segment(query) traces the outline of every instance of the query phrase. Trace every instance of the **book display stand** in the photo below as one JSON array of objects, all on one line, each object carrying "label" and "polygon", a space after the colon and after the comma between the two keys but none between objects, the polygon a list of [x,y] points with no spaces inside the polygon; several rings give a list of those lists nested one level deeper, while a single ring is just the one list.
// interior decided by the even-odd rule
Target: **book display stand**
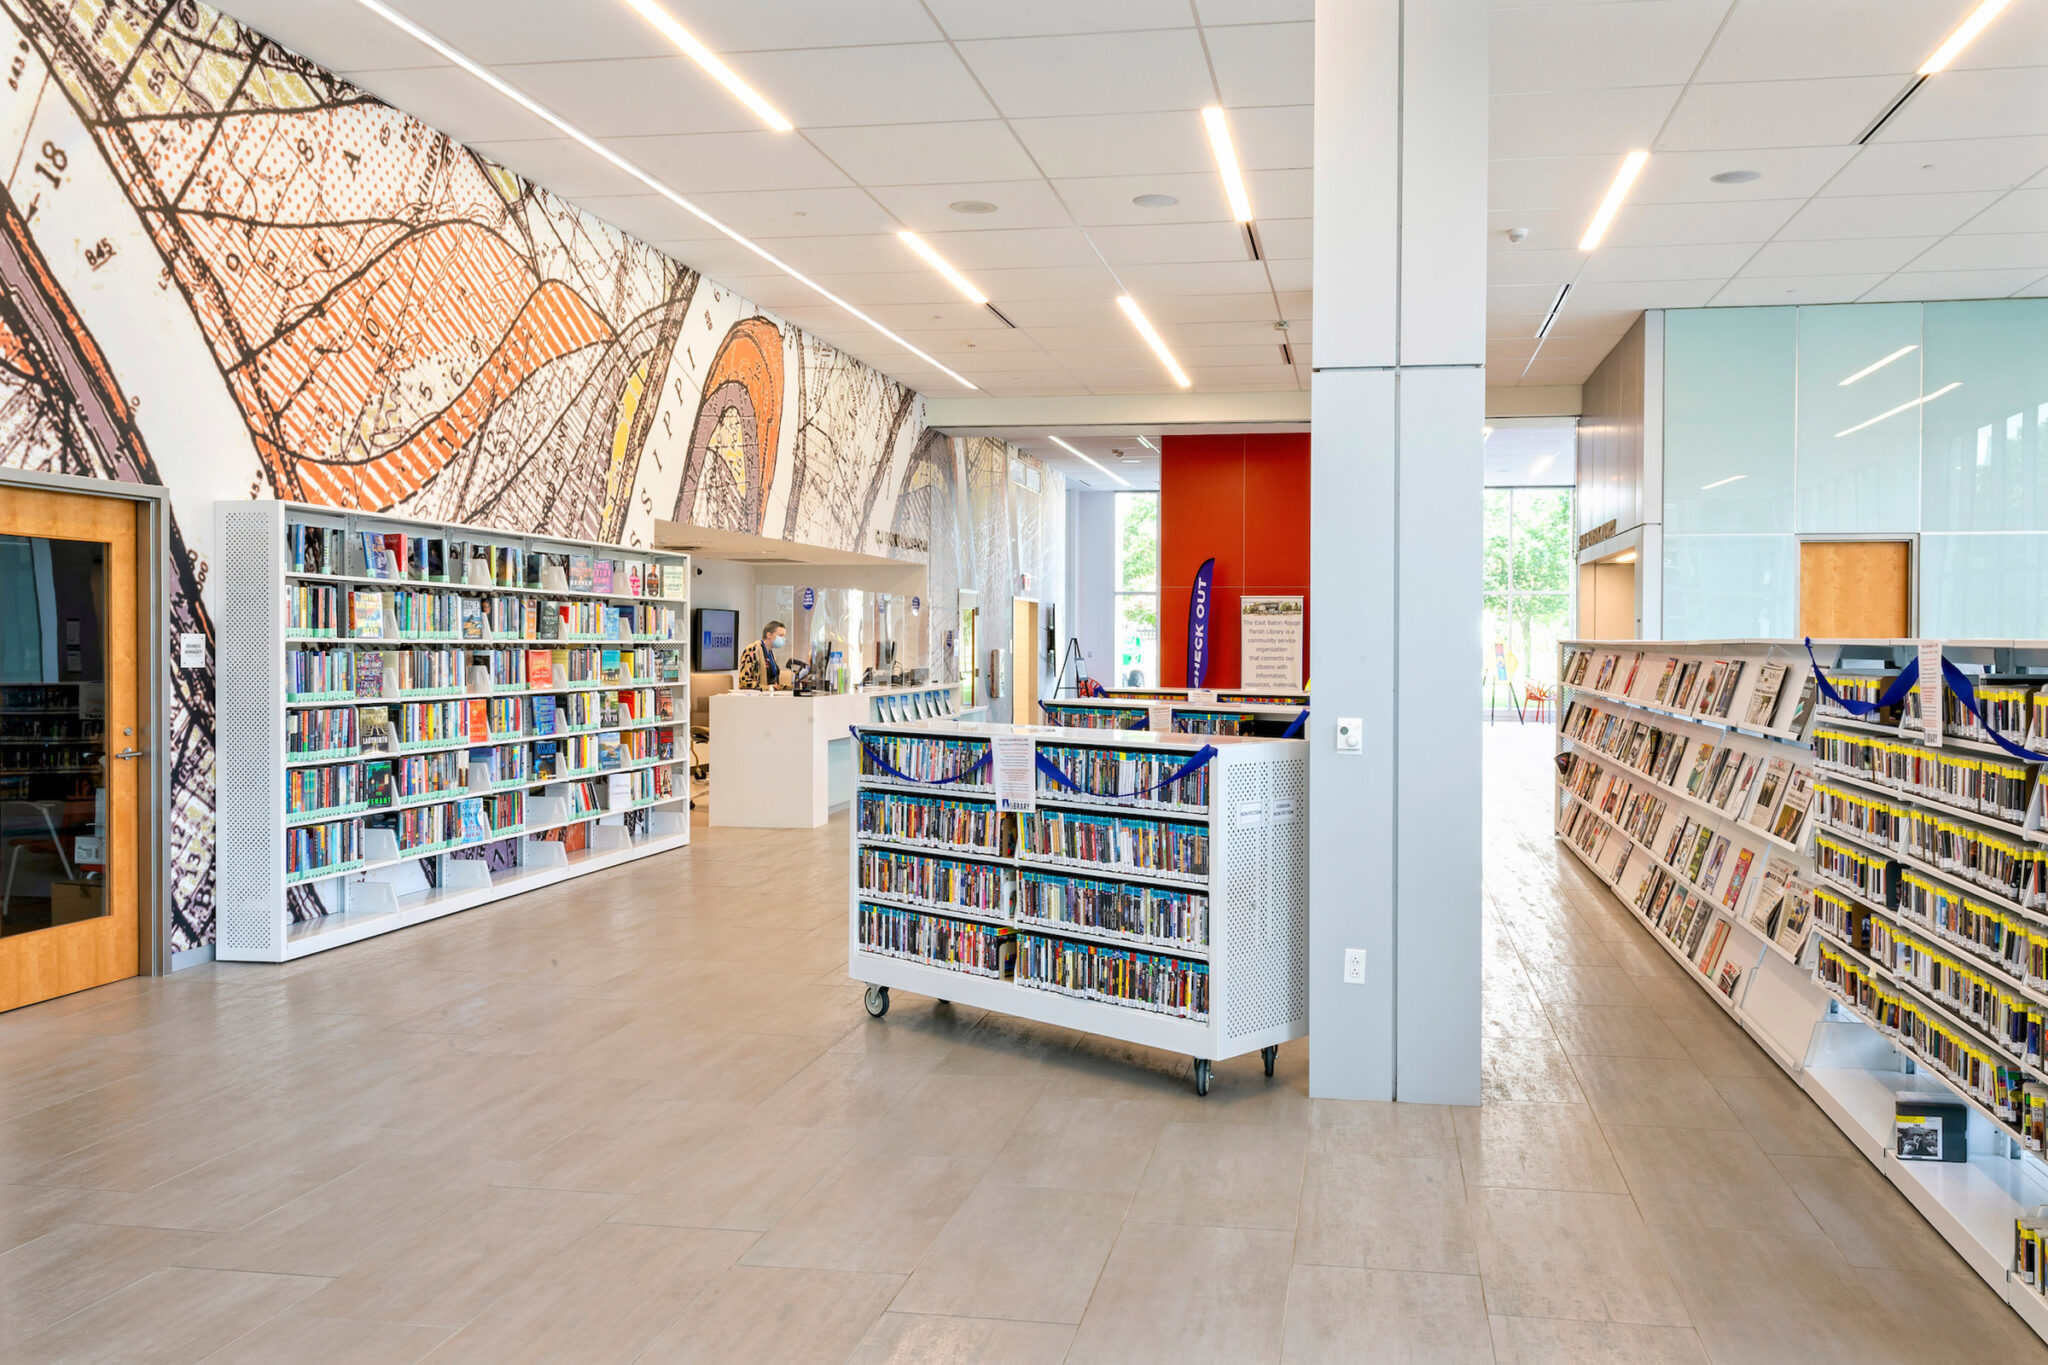
[{"label": "book display stand", "polygon": [[[1945,686],[1938,724],[1923,727],[1919,689],[1897,681],[1918,656],[1919,641],[1814,641],[1763,641],[1572,641],[1561,645],[1558,834],[1697,975],[1703,986],[2032,1328],[2048,1339],[2047,1219],[2048,1067],[2042,1055],[2048,1011],[2048,832],[2042,828],[2041,763],[2008,751],[1988,731],[2039,752],[2048,738],[2048,642],[1945,641],[1941,655],[1965,674],[1973,707]],[[1732,891],[1725,869],[1746,854],[1752,872]]]},{"label": "book display stand", "polygon": [[217,956],[280,963],[688,843],[688,556],[275,501],[216,504],[219,889]]},{"label": "book display stand", "polygon": [[1305,1035],[1307,1024],[1307,758],[1303,741],[1069,729],[971,722],[913,722],[857,727],[857,785],[850,843],[849,975],[866,984],[869,1014],[886,1015],[892,987],[1190,1056],[1198,1094],[1208,1093],[1212,1062],[1259,1050],[1270,1076],[1279,1044]]}]

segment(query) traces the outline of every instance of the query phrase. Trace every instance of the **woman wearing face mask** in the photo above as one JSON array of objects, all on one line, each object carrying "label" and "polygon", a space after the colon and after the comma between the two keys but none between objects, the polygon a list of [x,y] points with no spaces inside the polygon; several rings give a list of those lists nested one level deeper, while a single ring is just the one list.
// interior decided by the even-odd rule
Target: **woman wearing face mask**
[{"label": "woman wearing face mask", "polygon": [[772,690],[780,687],[782,670],[774,656],[774,651],[783,648],[787,642],[786,628],[780,621],[771,621],[763,630],[761,638],[745,647],[740,654],[737,685],[740,690]]}]

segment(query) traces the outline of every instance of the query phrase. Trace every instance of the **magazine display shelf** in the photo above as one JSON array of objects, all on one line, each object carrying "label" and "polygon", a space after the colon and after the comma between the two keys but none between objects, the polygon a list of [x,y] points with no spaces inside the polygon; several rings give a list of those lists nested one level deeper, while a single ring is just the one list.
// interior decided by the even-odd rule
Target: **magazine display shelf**
[{"label": "magazine display shelf", "polygon": [[[1818,975],[1820,949],[1826,950],[2032,1084],[2048,1086],[2048,1068],[2004,1050],[1984,1027],[1846,938],[1816,913],[1799,982],[1786,981],[1781,962],[1760,956],[1743,989],[1722,1006],[1797,1082],[1851,1141],[2037,1334],[2048,1340],[2048,1297],[2016,1269],[2015,1223],[2025,1209],[2048,1203],[2048,1166],[1991,1107]],[[1802,743],[1817,792],[1800,846],[1810,856],[1821,837],[1889,867],[1889,890],[1876,897],[1803,857],[1815,889],[1900,930],[1978,973],[2032,1008],[2048,1007],[2048,988],[2007,972],[1898,908],[1899,876],[1909,872],[2023,923],[2030,932],[2048,933],[2048,906],[2031,906],[1967,876],[1912,856],[1884,837],[1827,818],[1820,788],[1833,787],[1862,799],[1921,811],[1950,824],[1983,831],[2013,844],[2046,844],[2038,768],[2033,773],[2022,822],[1821,764],[1814,753],[1823,731],[1865,734],[1928,750],[1911,712],[1897,725],[1851,716],[1818,696],[1798,727],[1785,724],[1791,711],[1781,707],[1776,731],[1695,715],[1693,725]],[[1934,1093],[1966,1107],[1968,1160],[1960,1162],[1900,1160],[1893,1149],[1899,1099]],[[1643,652],[1659,661],[1668,656],[1789,661],[1788,689],[1812,673],[1801,641],[1567,642],[1563,651]],[[1968,673],[2033,689],[2048,687],[2048,642],[1995,640],[1943,642],[1943,657]],[[1829,678],[1888,679],[1916,656],[1918,641],[1814,641],[1814,656]],[[1938,750],[1955,756],[2018,762],[1995,744],[1945,733]],[[1561,731],[1572,696],[1612,701],[1667,715],[1673,708],[1568,684],[1560,716],[1560,753],[1571,748]],[[2048,736],[2031,727],[2008,736],[2040,752]]]},{"label": "magazine display shelf", "polygon": [[[687,597],[464,581],[464,573],[446,560],[449,543],[499,547],[525,554],[580,555],[678,567],[689,582],[687,555],[280,501],[231,501],[216,504],[218,769],[218,955],[222,960],[285,962],[686,845],[689,839],[688,791],[578,811],[570,784],[687,765],[688,747],[679,733],[672,757],[628,757],[615,767],[564,769],[551,778],[452,788],[373,807],[361,801],[330,811],[288,809],[288,781],[296,770],[383,758],[401,760],[489,747],[523,746],[584,736],[684,729],[688,717]],[[384,637],[352,638],[344,628],[317,633],[287,630],[289,596],[301,585],[332,585],[339,594],[368,587],[619,606],[632,603],[671,608],[678,626],[672,640],[625,634],[611,640],[566,634],[544,640],[446,632],[400,638],[387,613]],[[461,650],[632,647],[637,645],[680,652],[676,682],[643,677],[530,687],[454,687],[398,691],[389,678],[385,696],[357,696],[351,688],[297,696],[286,689],[288,656],[297,649],[443,647]],[[400,744],[382,753],[343,748],[324,756],[287,753],[286,725],[293,712],[335,709],[649,690],[670,693],[676,720],[556,727],[549,735],[492,733],[488,738]],[[359,857],[288,876],[285,842],[298,829],[512,793],[521,795],[519,823],[405,848],[394,831],[361,827]],[[398,534],[438,542],[444,559],[441,579],[378,577],[365,572],[295,572],[286,545],[292,525],[339,530],[346,546],[360,533]],[[508,866],[452,855],[509,843],[517,850]],[[542,836],[584,826],[583,848]]]},{"label": "magazine display shelf", "polygon": [[[1307,1029],[1307,757],[1304,741],[1072,729],[977,722],[917,722],[863,727],[850,842],[849,976],[868,985],[869,1014],[885,1016],[894,988],[1192,1057],[1197,1093],[1208,1093],[1212,1062],[1261,1051],[1269,1075],[1280,1044],[1304,1036]],[[1201,808],[1069,793],[1037,774],[1036,808],[1086,818],[1117,816],[1201,827],[1207,834],[1207,866],[1201,874],[1151,872],[1031,853],[1018,838],[1026,812],[996,812],[993,788],[985,784],[904,782],[875,771],[864,744],[895,736],[976,745],[996,736],[1029,737],[1039,747],[1151,754],[1176,767],[1210,744],[1208,803]],[[1208,1017],[1197,1019],[1022,985],[1016,972],[988,975],[874,951],[861,940],[863,903],[989,926],[999,930],[1201,964],[1208,971]],[[1023,911],[1022,878],[1033,872],[1208,896],[1206,941],[1187,947],[1028,917]],[[968,907],[863,891],[863,850],[945,858],[993,870],[1002,890],[994,906]],[[864,801],[888,795],[930,798],[990,809],[998,828],[996,849],[948,838],[904,838],[864,832]]]}]

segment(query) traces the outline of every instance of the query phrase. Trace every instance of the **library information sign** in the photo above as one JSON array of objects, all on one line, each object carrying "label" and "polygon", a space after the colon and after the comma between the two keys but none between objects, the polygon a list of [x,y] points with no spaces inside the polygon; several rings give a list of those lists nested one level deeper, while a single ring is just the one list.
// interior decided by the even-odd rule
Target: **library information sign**
[{"label": "library information sign", "polygon": [[1305,599],[1300,596],[1246,596],[1241,599],[1240,620],[1241,688],[1299,690],[1302,684],[1304,645]]}]

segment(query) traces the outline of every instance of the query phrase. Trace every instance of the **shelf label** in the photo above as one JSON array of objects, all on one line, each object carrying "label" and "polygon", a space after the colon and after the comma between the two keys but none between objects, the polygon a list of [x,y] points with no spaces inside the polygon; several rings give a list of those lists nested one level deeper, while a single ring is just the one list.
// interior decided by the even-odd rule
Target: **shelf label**
[{"label": "shelf label", "polygon": [[184,668],[203,667],[206,661],[206,638],[203,633],[186,632],[179,635],[179,665]]},{"label": "shelf label", "polygon": [[1213,689],[1190,689],[1187,698],[1187,705],[1192,706],[1216,706],[1218,702],[1217,690]]},{"label": "shelf label", "polygon": [[1941,747],[1943,738],[1943,706],[1945,683],[1942,673],[1942,641],[1922,639],[1918,643],[1918,697],[1921,728],[1920,742],[1928,748]]},{"label": "shelf label", "polygon": [[1173,733],[1172,709],[1171,705],[1151,705],[1146,708],[1149,731],[1156,735],[1165,735]]},{"label": "shelf label", "polygon": [[998,811],[1027,811],[1035,809],[1035,741],[1029,736],[1004,735],[990,737],[993,790]]},{"label": "shelf label", "polygon": [[1271,799],[1269,810],[1269,823],[1275,827],[1292,824],[1296,817],[1297,799],[1291,796],[1282,797],[1277,796]]},{"label": "shelf label", "polygon": [[1235,827],[1247,829],[1260,827],[1266,823],[1266,806],[1262,798],[1238,802],[1235,808]]}]

